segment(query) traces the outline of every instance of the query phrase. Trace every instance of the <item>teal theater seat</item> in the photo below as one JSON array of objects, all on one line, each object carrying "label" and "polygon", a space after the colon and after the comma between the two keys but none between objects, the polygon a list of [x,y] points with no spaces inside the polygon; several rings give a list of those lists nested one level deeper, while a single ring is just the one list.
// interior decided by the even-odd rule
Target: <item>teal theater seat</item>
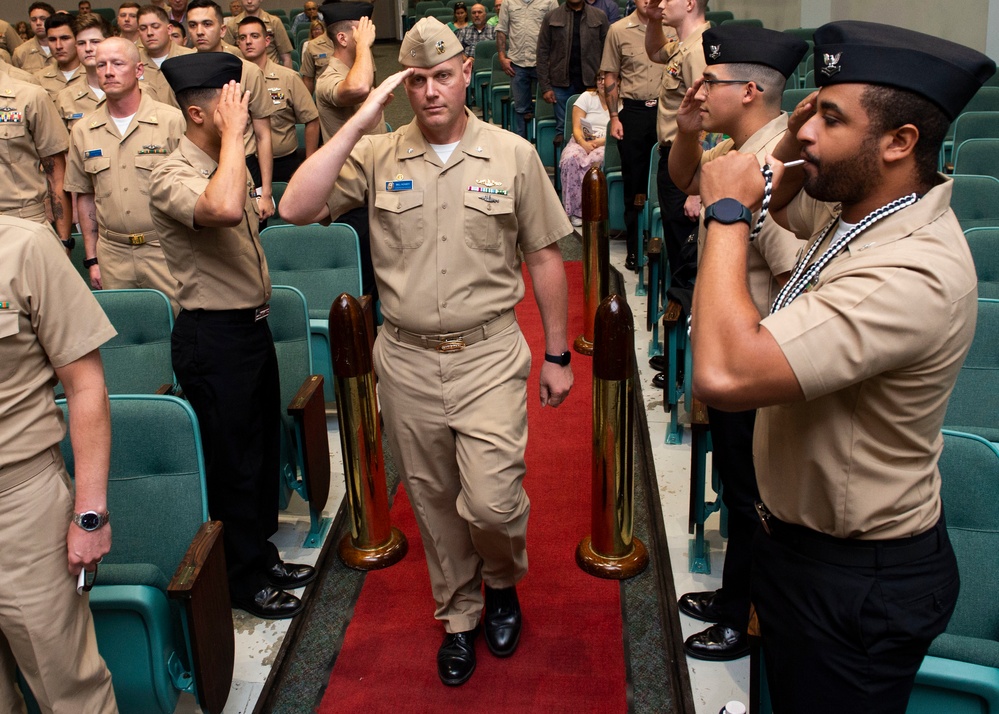
[{"label": "teal theater seat", "polygon": [[996,406],[996,396],[999,392],[999,300],[979,298],[976,331],[970,350],[962,366],[948,404],[943,426],[950,429],[975,434],[999,444],[999,410]]},{"label": "teal theater seat", "polygon": [[[90,598],[100,652],[110,669],[120,712],[124,714],[173,714],[181,691],[192,694],[204,712],[221,713],[231,688],[235,646],[220,522],[209,521],[202,450],[196,416],[189,405],[176,397],[159,395],[111,395],[110,400],[112,439],[108,491],[108,510],[112,514],[113,546],[101,564]],[[60,444],[70,475],[75,469],[68,435]]]},{"label": "teal theater seat", "polygon": [[337,296],[345,292],[357,298],[362,293],[359,242],[356,232],[350,226],[335,223],[328,226],[313,224],[306,226],[281,225],[268,227],[260,234],[273,284],[290,285],[302,291],[307,301],[312,338],[311,347],[317,373],[324,377],[324,398],[326,402],[335,402],[328,332],[328,310]]},{"label": "teal theater seat", "polygon": [[607,184],[608,226],[611,231],[625,231],[624,214],[624,193],[621,157],[617,140],[608,132],[606,136],[604,159],[602,168]]},{"label": "teal theater seat", "polygon": [[978,227],[966,230],[965,234],[975,265],[978,282],[978,298],[999,299],[999,227],[993,228]]},{"label": "teal theater seat", "polygon": [[279,366],[281,401],[287,408],[282,412],[280,508],[287,509],[292,492],[297,492],[309,506],[310,528],[304,543],[304,547],[320,547],[331,524],[331,519],[323,517],[323,511],[329,496],[331,469],[323,390],[323,376],[314,373],[310,342],[310,325],[305,296],[294,287],[274,285],[272,289],[268,322],[274,341]]},{"label": "teal theater seat", "polygon": [[109,394],[134,394],[175,393],[179,390],[172,370],[171,341],[173,314],[169,299],[161,291],[146,289],[97,290],[93,294],[118,333],[100,348]]}]

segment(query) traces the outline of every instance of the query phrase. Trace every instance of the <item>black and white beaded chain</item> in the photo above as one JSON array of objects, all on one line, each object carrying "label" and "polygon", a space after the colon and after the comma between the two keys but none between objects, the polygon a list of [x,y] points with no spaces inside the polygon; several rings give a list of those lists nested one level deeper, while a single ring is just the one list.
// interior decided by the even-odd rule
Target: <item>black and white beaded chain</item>
[{"label": "black and white beaded chain", "polygon": [[749,241],[752,242],[759,236],[768,213],[772,194],[772,182],[773,174],[770,164],[764,164],[761,170],[765,182],[764,193],[758,219],[749,236]]},{"label": "black and white beaded chain", "polygon": [[921,197],[914,192],[895,200],[871,212],[844,234],[834,241],[813,263],[809,263],[816,251],[839,220],[835,218],[826,227],[805,255],[798,261],[788,282],[780,291],[771,308],[772,314],[785,307],[802,294],[817,278],[822,269],[852,241],[862,232],[878,221],[917,202]]}]

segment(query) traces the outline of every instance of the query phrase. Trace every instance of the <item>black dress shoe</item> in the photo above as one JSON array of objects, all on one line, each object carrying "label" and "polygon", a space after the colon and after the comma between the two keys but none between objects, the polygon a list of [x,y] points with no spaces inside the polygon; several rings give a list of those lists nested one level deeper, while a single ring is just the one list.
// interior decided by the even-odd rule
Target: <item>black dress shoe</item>
[{"label": "black dress shoe", "polygon": [[688,637],[684,644],[684,648],[688,656],[698,659],[712,661],[730,661],[744,657],[749,654],[749,647],[748,638],[746,634],[724,625],[715,624],[703,631]]},{"label": "black dress shoe", "polygon": [[269,586],[262,589],[249,598],[234,598],[232,602],[234,607],[244,610],[257,617],[264,619],[286,619],[298,615],[303,609],[303,604],[299,598],[278,588]]},{"label": "black dress shoe", "polygon": [[466,682],[474,672],[476,665],[474,642],[478,632],[478,627],[472,630],[458,633],[447,633],[437,653],[437,661],[439,677],[446,686],[458,686]]},{"label": "black dress shoe", "polygon": [[653,378],[652,383],[655,388],[660,389],[665,389],[667,385],[667,376],[665,372],[658,372]]},{"label": "black dress shoe", "polygon": [[665,355],[654,355],[649,360],[650,367],[658,372],[666,372],[668,368],[668,364]]},{"label": "black dress shoe", "polygon": [[721,617],[721,610],[716,601],[720,590],[689,593],[685,594],[679,598],[678,607],[681,612],[695,619],[710,623],[718,622]]},{"label": "black dress shoe", "polygon": [[496,589],[485,586],[485,609],[484,618],[486,643],[492,654],[498,657],[506,657],[512,655],[517,648],[522,626],[522,615],[515,587]]},{"label": "black dress shoe", "polygon": [[314,567],[309,565],[280,562],[266,569],[265,574],[270,584],[276,588],[289,589],[300,587],[312,582],[316,576],[316,571]]},{"label": "black dress shoe", "polygon": [[637,267],[637,257],[634,253],[629,253],[626,257],[625,266],[626,270],[635,270]]}]

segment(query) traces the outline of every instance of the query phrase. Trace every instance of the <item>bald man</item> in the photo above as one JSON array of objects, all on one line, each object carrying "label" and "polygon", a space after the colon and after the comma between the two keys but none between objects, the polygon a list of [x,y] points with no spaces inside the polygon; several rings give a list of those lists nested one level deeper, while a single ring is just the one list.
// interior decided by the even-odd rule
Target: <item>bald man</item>
[{"label": "bald man", "polygon": [[144,74],[138,51],[133,43],[123,38],[108,38],[96,47],[95,73],[107,100],[73,128],[65,185],[66,190],[77,194],[79,218],[85,244],[86,266],[93,289],[150,288],[160,290],[173,300],[177,282],[170,273],[153,226],[149,206],[149,177],[154,167],[176,148],[185,129],[185,122],[179,109],[156,101],[140,90],[139,78]]}]

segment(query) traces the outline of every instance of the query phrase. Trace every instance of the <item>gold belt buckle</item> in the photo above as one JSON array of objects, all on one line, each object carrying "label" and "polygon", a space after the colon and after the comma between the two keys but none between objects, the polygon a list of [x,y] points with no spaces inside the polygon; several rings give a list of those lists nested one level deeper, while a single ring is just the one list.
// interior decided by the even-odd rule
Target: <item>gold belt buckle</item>
[{"label": "gold belt buckle", "polygon": [[144,233],[140,233],[136,234],[129,234],[129,243],[134,246],[141,245],[145,243],[145,238]]},{"label": "gold belt buckle", "polygon": [[462,338],[455,338],[442,341],[436,347],[437,351],[443,353],[455,352],[463,350],[467,346]]}]

